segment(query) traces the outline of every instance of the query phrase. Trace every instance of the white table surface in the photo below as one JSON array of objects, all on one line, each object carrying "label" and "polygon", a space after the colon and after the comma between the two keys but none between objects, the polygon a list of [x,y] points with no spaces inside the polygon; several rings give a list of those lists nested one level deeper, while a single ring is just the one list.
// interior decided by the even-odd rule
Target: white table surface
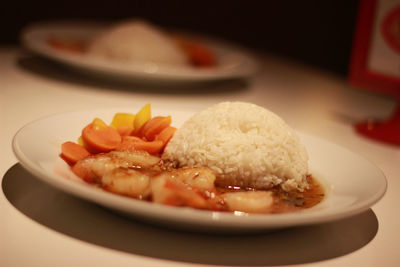
[{"label": "white table surface", "polygon": [[[122,84],[83,76],[60,66],[31,55],[15,47],[1,47],[0,52],[0,177],[3,189],[0,195],[0,266],[193,266],[216,265],[242,265],[341,266],[400,266],[400,255],[398,246],[400,219],[399,211],[400,197],[400,148],[365,139],[354,132],[351,123],[372,117],[387,118],[395,105],[394,99],[350,88],[344,79],[328,73],[268,56],[260,56],[261,70],[247,83],[236,81],[194,87],[188,84],[179,87],[163,88],[150,88],[143,85]],[[324,225],[245,236],[205,236],[192,233],[172,231],[136,222],[108,212],[96,206],[67,195],[37,181],[19,166],[11,148],[11,142],[16,131],[30,121],[56,113],[86,109],[124,107],[147,103],[157,104],[180,105],[198,109],[224,100],[239,100],[252,102],[264,106],[280,115],[293,127],[346,147],[369,159],[385,173],[388,181],[388,189],[384,198],[365,213],[346,220]],[[79,204],[79,208],[74,208],[73,204]]]}]

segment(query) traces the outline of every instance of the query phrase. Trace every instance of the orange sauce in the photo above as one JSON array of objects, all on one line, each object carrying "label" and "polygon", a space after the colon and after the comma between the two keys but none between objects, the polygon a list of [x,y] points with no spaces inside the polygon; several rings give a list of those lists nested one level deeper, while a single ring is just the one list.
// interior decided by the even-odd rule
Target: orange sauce
[{"label": "orange sauce", "polygon": [[[321,184],[315,179],[311,175],[307,176],[307,181],[309,184],[309,189],[305,190],[304,192],[294,191],[287,192],[283,190],[278,186],[268,190],[273,192],[274,201],[271,213],[284,213],[296,211],[310,208],[316,205],[321,202],[324,198],[325,194],[324,190]],[[220,194],[228,192],[233,192],[255,190],[251,188],[227,187],[217,187],[217,192]]]}]

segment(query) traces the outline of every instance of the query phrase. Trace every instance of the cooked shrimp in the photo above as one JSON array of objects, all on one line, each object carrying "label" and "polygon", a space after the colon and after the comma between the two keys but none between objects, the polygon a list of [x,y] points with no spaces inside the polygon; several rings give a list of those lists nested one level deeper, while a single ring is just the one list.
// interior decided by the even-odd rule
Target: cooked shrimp
[{"label": "cooked shrimp", "polygon": [[109,172],[102,176],[101,181],[102,186],[106,190],[114,193],[128,196],[140,199],[144,199],[148,198],[151,192],[150,189],[150,175],[144,172],[143,172],[128,168],[119,167]]},{"label": "cooked shrimp", "polygon": [[134,167],[140,168],[147,169],[155,167],[159,164],[160,164],[161,159],[159,157],[151,155],[147,152],[145,151],[133,150],[129,150],[127,151],[113,151],[109,153],[110,156],[118,159],[127,161],[128,164]]},{"label": "cooked shrimp", "polygon": [[156,177],[151,182],[151,187],[153,202],[176,206],[187,206],[201,209],[224,210],[223,201],[217,196],[214,185],[215,175],[207,168],[183,168],[170,171],[165,171]]},{"label": "cooked shrimp", "polygon": [[273,199],[272,192],[268,191],[244,191],[240,192],[231,192],[222,194],[222,198],[223,198],[227,206],[228,210],[233,211],[239,211],[249,213],[267,213],[271,211],[273,203]]},{"label": "cooked shrimp", "polygon": [[204,167],[183,167],[185,168],[173,169],[172,171],[163,173],[173,178],[180,181],[184,183],[198,188],[205,189],[215,189],[214,183],[216,178],[215,174],[208,168]]},{"label": "cooked shrimp", "polygon": [[143,151],[112,151],[112,152],[91,156],[77,162],[72,168],[73,172],[87,182],[92,183],[97,183],[106,190],[114,193],[141,199],[148,199],[152,198],[154,202],[177,206],[187,206],[201,209],[226,210],[221,198],[217,196],[216,190],[214,184],[216,178],[213,172],[209,169],[205,167],[188,167],[175,169],[167,163],[163,164],[160,158]]},{"label": "cooked shrimp", "polygon": [[103,175],[117,168],[121,167],[125,168],[148,169],[160,169],[160,158],[153,156],[148,153],[144,151],[114,151],[104,154],[99,154],[91,156],[79,161],[72,167],[72,171],[79,177],[85,181],[89,183],[95,182],[99,183]]},{"label": "cooked shrimp", "polygon": [[189,186],[178,180],[174,180],[166,175],[160,175],[152,180],[151,184],[152,196],[153,202],[165,204],[175,206],[188,206],[196,208],[207,208],[207,203],[206,199],[196,192],[194,188]]}]

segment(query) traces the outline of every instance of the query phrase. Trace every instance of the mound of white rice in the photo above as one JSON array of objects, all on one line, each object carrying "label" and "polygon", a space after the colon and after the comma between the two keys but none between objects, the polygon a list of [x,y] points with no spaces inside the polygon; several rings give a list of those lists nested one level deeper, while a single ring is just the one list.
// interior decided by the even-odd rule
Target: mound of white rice
[{"label": "mound of white rice", "polygon": [[253,104],[241,102],[224,102],[213,106],[194,115],[179,128],[165,149],[163,157],[174,161],[180,166],[209,166],[217,175],[216,184],[222,186],[232,186],[251,187],[259,189],[266,189],[279,184],[285,191],[296,190],[302,191],[308,187],[306,179],[308,172],[308,155],[305,148],[294,131],[278,116],[270,111]]},{"label": "mound of white rice", "polygon": [[142,63],[149,62],[166,64],[171,65],[187,65],[187,58],[183,51],[173,42],[171,38],[160,29],[144,21],[138,20],[119,23],[107,30],[92,41],[88,48],[88,55],[93,56],[111,59],[123,62],[137,62]]}]

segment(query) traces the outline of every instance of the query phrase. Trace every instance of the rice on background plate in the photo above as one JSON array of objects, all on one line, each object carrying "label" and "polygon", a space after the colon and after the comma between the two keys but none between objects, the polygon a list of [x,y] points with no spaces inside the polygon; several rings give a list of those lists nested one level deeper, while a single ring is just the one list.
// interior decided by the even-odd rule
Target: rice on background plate
[{"label": "rice on background plate", "polygon": [[149,62],[163,64],[179,66],[183,66],[189,63],[184,53],[172,39],[158,27],[142,20],[128,20],[114,25],[105,31],[92,41],[88,49],[88,55],[122,62],[149,63]]},{"label": "rice on background plate", "polygon": [[283,119],[274,113],[264,108],[251,103],[239,102],[222,102],[206,109],[194,115],[183,124],[177,131],[166,147],[162,158],[174,161],[181,167],[186,166],[206,166],[212,169],[217,175],[216,184],[220,186],[232,186],[249,187],[259,189],[266,189],[279,185],[286,191],[296,190],[303,191],[309,187],[306,178],[308,174],[308,154],[294,130],[285,123]]}]

